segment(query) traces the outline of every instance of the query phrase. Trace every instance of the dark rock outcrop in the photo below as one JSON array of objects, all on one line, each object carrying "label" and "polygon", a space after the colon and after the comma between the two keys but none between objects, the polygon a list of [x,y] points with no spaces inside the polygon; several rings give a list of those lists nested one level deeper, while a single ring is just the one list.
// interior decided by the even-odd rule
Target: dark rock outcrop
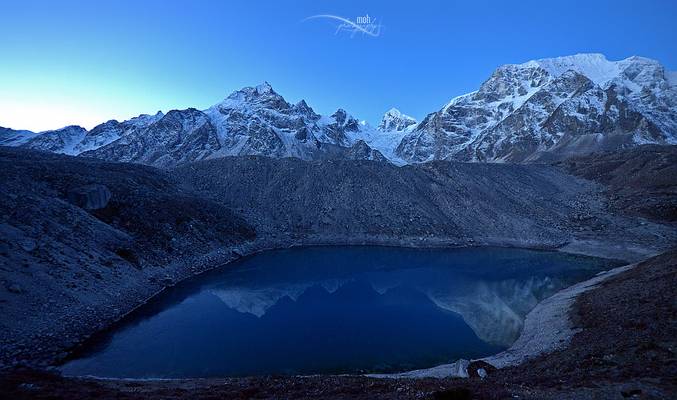
[{"label": "dark rock outcrop", "polygon": [[496,367],[484,361],[480,360],[477,360],[470,363],[467,368],[468,376],[471,378],[479,378],[483,379],[497,370]]},{"label": "dark rock outcrop", "polygon": [[111,194],[108,188],[105,185],[95,184],[83,186],[68,191],[68,201],[81,208],[88,210],[96,210],[105,208],[111,198]]}]

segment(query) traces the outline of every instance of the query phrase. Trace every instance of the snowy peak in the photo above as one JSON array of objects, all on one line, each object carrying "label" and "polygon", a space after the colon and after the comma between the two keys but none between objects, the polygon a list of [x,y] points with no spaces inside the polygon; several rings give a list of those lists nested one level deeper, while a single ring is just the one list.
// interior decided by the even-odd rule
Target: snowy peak
[{"label": "snowy peak", "polygon": [[[543,59],[531,61],[518,65],[518,67],[527,68],[538,66],[546,71],[554,78],[570,70],[577,72],[585,76],[597,85],[605,88],[615,81],[633,82],[642,87],[651,82],[667,80],[667,75],[663,67],[658,61],[644,57],[634,56],[618,61],[609,61],[603,54],[578,54],[570,56]],[[632,85],[631,89],[638,89]]]},{"label": "snowy peak", "polygon": [[148,125],[157,121],[161,119],[165,114],[161,111],[157,111],[157,113],[153,115],[146,114],[142,114],[127,121],[129,123],[136,126],[141,126]]},{"label": "snowy peak", "polygon": [[412,126],[416,124],[416,120],[413,118],[400,112],[397,108],[390,108],[384,115],[377,129],[384,132],[393,131],[403,131]]},{"label": "snowy peak", "polygon": [[41,132],[37,136],[21,145],[40,150],[66,154],[70,155],[74,155],[78,154],[76,147],[84,138],[87,132],[85,128],[75,125],[71,125],[60,129]]},{"label": "snowy peak", "polygon": [[330,116],[336,121],[336,125],[345,131],[350,131],[354,132],[360,130],[360,125],[359,121],[350,115],[343,109],[338,109],[335,113]]},{"label": "snowy peak", "polygon": [[9,128],[0,127],[0,145],[5,146],[18,146],[22,145],[40,134],[31,131],[25,130],[16,130]]},{"label": "snowy peak", "polygon": [[117,140],[99,149],[86,153],[91,156],[108,159],[147,163],[164,167],[201,159],[243,155],[259,155],[271,157],[296,157],[304,159],[313,159],[330,157],[359,158],[378,160],[383,156],[366,146],[351,147],[356,142],[346,134],[360,132],[359,122],[342,109],[327,117],[319,116],[303,99],[292,106],[267,83],[254,87],[246,87],[234,92],[223,101],[203,111],[193,109],[169,111],[163,118],[144,128],[122,136]]},{"label": "snowy peak", "polygon": [[557,159],[571,155],[631,146],[648,143],[677,144],[677,92],[673,84],[674,76],[657,61],[641,57],[631,57],[618,61],[610,61],[600,54],[578,54],[570,56],[535,60],[519,64],[509,64],[498,67],[477,91],[455,98],[439,111],[431,114],[401,141],[395,154],[408,162],[422,162],[438,159],[455,159],[465,161],[517,162]]},{"label": "snowy peak", "polygon": [[80,143],[74,147],[74,153],[79,154],[88,151],[94,150],[109,144],[133,132],[142,130],[160,120],[166,115],[159,110],[155,115],[143,114],[132,118],[126,121],[120,122],[116,120],[110,120],[95,127],[87,133]]},{"label": "snowy peak", "polygon": [[267,81],[254,87],[245,87],[230,94],[226,99],[211,108],[228,109],[259,108],[272,108],[280,110],[290,109],[291,105],[285,101],[283,97],[276,93]]},{"label": "snowy peak", "polygon": [[78,125],[69,125],[62,128],[54,130],[46,131],[42,132],[45,133],[55,133],[55,132],[68,134],[71,133],[79,133],[86,132],[86,129]]},{"label": "snowy peak", "polygon": [[301,100],[293,106],[293,111],[298,114],[306,117],[312,120],[316,120],[321,117],[304,101],[306,100]]},{"label": "snowy peak", "polygon": [[265,81],[261,84],[256,86],[256,90],[258,94],[262,95],[265,94],[274,93],[272,86],[266,81]]},{"label": "snowy peak", "polygon": [[[527,63],[522,65],[505,65],[498,68],[493,72],[489,79],[482,84],[477,92],[471,96],[475,99],[485,100],[489,102],[498,101],[509,97],[516,98],[524,96],[534,92],[536,88],[543,86],[548,82],[548,72],[539,65],[531,63]],[[459,97],[458,101],[463,100],[465,97]]]},{"label": "snowy peak", "polygon": [[619,76],[619,68],[616,62],[608,61],[604,55],[593,53],[591,54],[578,54],[570,56],[551,58],[547,58],[528,62],[520,65],[526,67],[537,65],[547,71],[551,76],[556,77],[569,70],[575,71],[584,75],[597,84],[602,84]]}]

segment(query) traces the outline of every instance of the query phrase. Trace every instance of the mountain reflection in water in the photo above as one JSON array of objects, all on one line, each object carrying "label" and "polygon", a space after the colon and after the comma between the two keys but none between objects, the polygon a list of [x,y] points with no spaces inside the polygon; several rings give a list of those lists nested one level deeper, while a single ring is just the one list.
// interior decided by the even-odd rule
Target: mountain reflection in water
[{"label": "mountain reflection in water", "polygon": [[519,335],[525,315],[540,301],[558,290],[616,265],[611,261],[549,252],[496,248],[446,249],[429,250],[377,247],[313,247],[273,251],[262,253],[188,281],[171,289],[134,313],[113,330],[95,339],[78,357],[62,366],[64,373],[119,377],[196,377],[265,374],[388,372],[427,367],[461,358],[478,357],[494,353],[510,345]]}]

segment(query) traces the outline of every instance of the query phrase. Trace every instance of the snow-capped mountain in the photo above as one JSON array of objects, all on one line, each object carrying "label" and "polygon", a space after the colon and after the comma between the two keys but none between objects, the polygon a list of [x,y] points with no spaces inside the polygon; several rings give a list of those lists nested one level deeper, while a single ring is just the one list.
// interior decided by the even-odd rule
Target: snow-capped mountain
[{"label": "snow-capped mountain", "polygon": [[110,120],[93,128],[74,149],[79,154],[86,151],[94,150],[113,142],[124,136],[128,135],[137,130],[142,129],[161,119],[164,115],[160,110],[154,115],[150,115],[144,114],[126,121],[120,122],[114,120]]},{"label": "snow-capped mountain", "polygon": [[22,146],[45,151],[56,152],[71,155],[75,155],[79,153],[76,148],[84,139],[87,134],[87,130],[79,126],[72,125],[59,129],[47,131],[36,134],[30,139],[21,144]]},{"label": "snow-capped mountain", "polygon": [[0,145],[21,146],[73,155],[90,156],[112,161],[136,162],[168,168],[186,162],[235,155],[260,155],[272,157],[296,157],[307,160],[331,158],[366,159],[400,164],[443,159],[466,161],[511,162],[546,161],[601,150],[610,150],[648,143],[677,144],[677,73],[667,71],[656,61],[639,57],[610,62],[600,54],[580,54],[501,66],[474,92],[454,98],[440,110],[430,114],[420,123],[394,108],[387,111],[376,129],[341,109],[328,116],[317,114],[304,100],[291,105],[267,83],[236,91],[220,102],[203,111],[192,108],[136,117],[122,122],[111,120],[88,131],[76,126],[38,133],[0,128]]},{"label": "snow-capped mountain", "polygon": [[356,143],[362,142],[389,161],[396,164],[403,164],[407,163],[394,152],[404,136],[415,128],[416,124],[416,120],[402,113],[395,108],[391,108],[384,115],[380,123],[376,129],[372,128],[369,124],[364,121],[360,122],[360,129],[348,132],[347,137]]},{"label": "snow-capped mountain", "polygon": [[400,112],[397,108],[390,108],[384,115],[378,127],[378,130],[383,132],[394,131],[402,131],[409,130],[415,126],[417,121],[413,118]]},{"label": "snow-capped mountain", "polygon": [[0,127],[0,145],[5,146],[19,146],[25,143],[39,135],[39,134],[31,131],[25,130],[15,130],[13,129]]},{"label": "snow-capped mountain", "polygon": [[428,115],[415,129],[404,137],[396,150],[396,155],[409,162],[422,162],[435,159],[453,159],[467,161],[519,162],[557,159],[573,154],[587,153],[599,150],[609,150],[647,143],[677,144],[677,89],[673,73],[668,72],[656,61],[639,57],[633,57],[617,62],[609,61],[601,54],[580,54],[572,56],[531,61],[522,64],[501,66],[480,86],[479,90],[453,99],[439,111]]},{"label": "snow-capped mountain", "polygon": [[[296,157],[304,159],[341,158],[387,161],[386,157],[369,145],[380,135],[386,135],[360,122],[341,108],[329,116],[318,115],[304,100],[292,105],[265,83],[256,87],[247,87],[233,93],[222,101],[203,111],[192,108],[184,110],[171,110],[166,114],[144,115],[122,122],[111,120],[97,126],[88,132],[79,127],[68,127],[55,131],[39,133],[11,131],[4,134],[0,131],[0,139],[7,145],[15,145],[68,154],[94,157],[113,161],[134,162],[163,167],[170,167],[186,162],[233,155],[260,155],[272,157]],[[389,148],[391,154],[401,138],[395,135]]]},{"label": "snow-capped mountain", "polygon": [[291,105],[268,84],[264,83],[256,87],[247,87],[233,93],[221,102],[203,111],[194,109],[170,111],[163,117],[105,146],[82,154],[111,160],[139,162],[159,166],[170,166],[185,162],[234,155],[260,155],[272,157],[296,157],[304,159],[330,158],[335,157],[386,160],[381,154],[359,141],[354,134],[362,129],[358,121],[341,108],[330,116],[319,116],[304,100]]}]

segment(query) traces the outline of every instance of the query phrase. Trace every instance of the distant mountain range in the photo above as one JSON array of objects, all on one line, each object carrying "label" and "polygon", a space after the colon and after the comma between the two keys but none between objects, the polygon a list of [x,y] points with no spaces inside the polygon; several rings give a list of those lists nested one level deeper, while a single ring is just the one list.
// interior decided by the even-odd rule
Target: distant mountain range
[{"label": "distant mountain range", "polygon": [[455,98],[439,110],[428,115],[420,123],[396,109],[389,110],[375,128],[340,109],[328,116],[317,114],[304,100],[291,105],[267,83],[234,92],[221,102],[203,111],[192,108],[136,117],[122,122],[110,120],[88,131],[75,125],[39,133],[0,128],[0,145],[25,147],[72,155],[88,156],[112,161],[133,162],[168,168],[187,162],[233,155],[260,155],[278,158],[295,157],[308,160],[334,158],[363,159],[402,164],[444,159],[483,162],[545,162],[596,151],[620,149],[648,143],[677,144],[677,73],[666,71],[658,61],[634,56],[615,63],[598,54],[581,54],[572,56],[538,60],[501,66],[474,92]]}]

